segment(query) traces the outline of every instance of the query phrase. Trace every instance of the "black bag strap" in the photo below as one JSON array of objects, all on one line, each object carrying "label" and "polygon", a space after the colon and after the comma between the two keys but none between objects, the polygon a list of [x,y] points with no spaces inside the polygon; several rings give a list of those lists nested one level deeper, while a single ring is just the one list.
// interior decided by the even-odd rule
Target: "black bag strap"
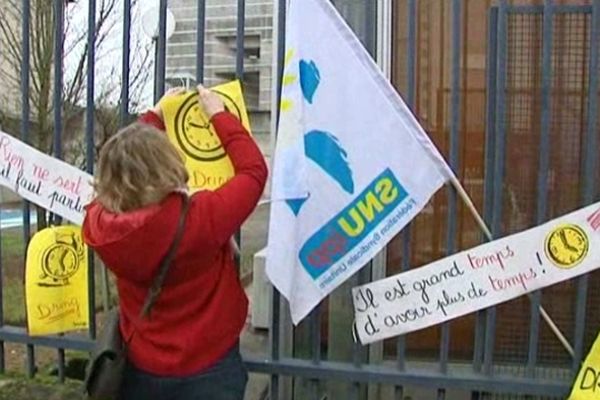
[{"label": "black bag strap", "polygon": [[182,238],[187,214],[189,207],[189,198],[187,194],[182,194],[182,206],[177,227],[176,233],[167,253],[159,265],[158,272],[151,285],[140,314],[141,318],[147,318],[162,289],[163,284],[170,266],[174,258]]}]

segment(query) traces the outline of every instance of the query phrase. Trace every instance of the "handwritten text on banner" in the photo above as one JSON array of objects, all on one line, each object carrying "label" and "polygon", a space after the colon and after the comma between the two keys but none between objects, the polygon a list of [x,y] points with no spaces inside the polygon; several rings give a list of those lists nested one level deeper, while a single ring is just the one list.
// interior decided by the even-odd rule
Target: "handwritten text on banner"
[{"label": "handwritten text on banner", "polygon": [[0,184],[14,191],[24,198],[64,218],[77,224],[81,224],[84,216],[84,207],[93,197],[92,176],[62,161],[47,155],[20,141],[6,133],[0,131]]},{"label": "handwritten text on banner", "polygon": [[595,231],[600,227],[595,222],[600,212],[600,202],[528,230],[467,250],[425,266],[375,282],[354,288],[353,297],[356,319],[356,332],[361,343],[365,344],[428,327],[513,299],[529,292],[567,280],[600,267],[600,232]]}]

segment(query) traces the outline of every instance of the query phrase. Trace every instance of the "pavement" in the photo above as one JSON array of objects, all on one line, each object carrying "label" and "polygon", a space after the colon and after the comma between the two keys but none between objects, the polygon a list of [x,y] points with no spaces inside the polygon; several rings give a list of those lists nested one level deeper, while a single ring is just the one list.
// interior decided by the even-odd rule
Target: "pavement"
[{"label": "pavement", "polygon": [[[251,256],[252,255],[266,246],[268,223],[268,204],[261,204],[245,224],[242,230],[242,240],[243,252]],[[249,283],[245,288],[249,300],[250,306],[245,328],[240,339],[240,345],[242,354],[256,358],[268,357],[268,331],[264,330],[256,330],[250,325],[253,300],[252,297],[252,282],[250,278]],[[263,400],[267,398],[268,388],[270,380],[269,375],[257,374],[250,374],[246,393],[245,400]],[[254,137],[262,152],[268,165],[270,166],[271,152],[270,135],[259,134]],[[250,272],[252,267],[251,263],[252,257],[246,262],[250,265],[245,266],[246,274]],[[269,198],[267,194],[264,194],[263,199]],[[264,192],[268,193],[268,189]]]},{"label": "pavement", "polygon": [[[264,330],[256,330],[250,325],[252,305],[252,283],[246,287],[246,292],[250,303],[249,312],[244,330],[240,339],[240,346],[242,354],[256,358],[268,357],[268,331]],[[269,375],[257,374],[250,374],[246,393],[245,400],[263,400],[267,398],[268,388],[270,380]]]}]

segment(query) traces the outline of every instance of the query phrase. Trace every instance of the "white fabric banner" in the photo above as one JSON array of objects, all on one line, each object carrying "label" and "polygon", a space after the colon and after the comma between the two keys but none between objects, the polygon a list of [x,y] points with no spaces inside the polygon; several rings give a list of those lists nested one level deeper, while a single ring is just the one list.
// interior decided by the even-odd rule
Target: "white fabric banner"
[{"label": "white fabric banner", "polygon": [[290,5],[286,28],[286,52],[278,136],[274,159],[271,214],[267,255],[267,273],[272,283],[289,300],[293,322],[297,324],[328,294],[367,263],[421,210],[431,197],[452,175],[444,160],[397,93],[378,68],[352,31],[328,0],[293,0]]},{"label": "white fabric banner", "polygon": [[510,300],[528,293],[575,277],[597,269],[600,264],[600,203],[589,206],[526,231],[503,238],[456,254],[427,265],[375,282],[354,288],[353,295],[356,320],[355,330],[361,343],[366,344],[429,327]]},{"label": "white fabric banner", "polygon": [[45,154],[4,132],[0,131],[0,184],[14,191],[25,199],[42,207],[74,223],[81,225],[84,217],[84,206],[90,202],[93,196],[92,176],[62,161]]}]

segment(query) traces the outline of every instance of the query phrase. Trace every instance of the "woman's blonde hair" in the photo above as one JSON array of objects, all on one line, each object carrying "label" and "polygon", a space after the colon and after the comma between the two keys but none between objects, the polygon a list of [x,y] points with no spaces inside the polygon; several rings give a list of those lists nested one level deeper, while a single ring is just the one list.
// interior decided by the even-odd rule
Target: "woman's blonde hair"
[{"label": "woman's blonde hair", "polygon": [[94,185],[98,202],[111,212],[120,213],[129,211],[153,204],[160,203],[171,192],[187,188],[188,174],[180,155],[164,133],[149,125],[140,123],[135,123],[123,129],[108,141],[103,147],[100,152],[98,169]]}]

